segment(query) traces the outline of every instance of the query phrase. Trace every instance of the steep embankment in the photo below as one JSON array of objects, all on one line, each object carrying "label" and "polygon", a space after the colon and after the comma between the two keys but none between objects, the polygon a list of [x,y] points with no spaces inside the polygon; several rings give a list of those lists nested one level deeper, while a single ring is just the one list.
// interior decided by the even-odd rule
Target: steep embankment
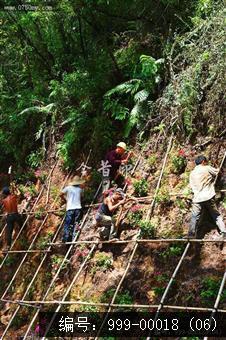
[{"label": "steep embankment", "polygon": [[[146,133],[148,137],[142,142],[137,142],[132,148],[134,152],[132,163],[139,159],[139,163],[134,174],[127,178],[127,193],[140,198],[136,202],[127,202],[121,216],[120,239],[129,243],[100,245],[94,247],[86,243],[69,248],[65,246],[51,246],[48,253],[29,253],[17,275],[13,277],[25,254],[10,254],[2,265],[0,293],[8,300],[61,300],[72,282],[73,284],[66,297],[68,301],[90,302],[90,305],[75,304],[61,309],[64,310],[95,311],[107,310],[104,303],[111,302],[119,282],[122,282],[114,303],[125,304],[151,305],[159,303],[165,288],[187,244],[182,242],[160,243],[140,243],[129,266],[129,261],[135,245],[134,241],[139,232],[142,239],[181,238],[187,233],[190,216],[191,196],[187,187],[189,173],[193,167],[193,159],[201,150],[215,163],[219,165],[225,151],[226,143],[224,137],[225,118],[222,105],[223,83],[223,59],[222,40],[223,14],[219,13],[207,22],[201,22],[196,29],[181,39],[176,40],[168,59],[171,73],[171,81],[153,107]],[[222,244],[213,242],[192,245],[187,254],[168,294],[164,304],[182,306],[213,307],[225,268],[224,258],[222,254]],[[50,186],[48,181],[37,205],[35,215],[30,218],[14,249],[26,249],[33,241],[33,249],[48,249],[50,241],[59,242],[62,232],[62,212],[52,212],[44,220],[43,215],[46,209],[60,209],[59,192],[68,175],[58,163],[52,174]],[[6,336],[9,339],[24,335],[36,311],[33,307],[2,302],[0,330],[2,334],[15,313]],[[97,240],[98,232],[92,225],[96,206],[90,209],[82,224],[79,240]],[[91,203],[100,180],[93,168],[87,182],[85,203]],[[172,130],[175,134],[164,168],[160,185],[150,219],[145,220],[157,187]],[[200,227],[200,238],[213,239],[217,233],[216,229],[211,220],[204,219]],[[217,195],[220,212],[226,217],[226,201],[223,193]],[[224,289],[219,307],[226,309],[226,293]],[[217,188],[225,188],[225,173]],[[43,167],[42,171],[47,173],[54,162]],[[55,310],[56,306],[49,304],[42,309]],[[31,207],[37,197],[37,193],[32,192]],[[33,334],[37,320],[34,321],[29,334]],[[100,159],[91,165],[98,169]],[[95,202],[102,200],[99,195]],[[11,280],[10,288],[6,288]],[[123,309],[117,306],[116,310]]]},{"label": "steep embankment", "polygon": [[[61,300],[67,289],[85,261],[87,262],[68,293],[66,300],[91,302],[91,306],[73,305],[67,310],[92,311],[101,311],[105,310],[103,303],[110,302],[127,266],[135,244],[130,242],[123,244],[113,244],[95,248],[91,256],[87,258],[92,245],[85,244],[72,247],[68,254],[60,272],[55,276],[68,249],[66,246],[53,246],[39,269],[40,262],[46,254],[29,254],[4,298],[12,300],[42,300],[44,295],[46,300]],[[139,164],[134,174],[127,179],[128,187],[127,192],[131,195],[140,197],[140,201],[126,203],[122,216],[122,223],[120,229],[120,240],[134,240],[140,230],[140,238],[180,238],[187,233],[191,197],[187,188],[188,175],[192,167],[192,160],[194,156],[191,145],[179,146],[176,141],[170,150],[163,174],[159,191],[156,198],[156,204],[149,222],[144,221],[155,191],[166,150],[168,139],[165,144],[160,143],[156,151],[151,148],[154,136],[148,142],[134,149],[135,155],[141,158]],[[158,304],[162,294],[185,247],[184,243],[173,242],[169,243],[147,243],[139,245],[115,300],[116,304],[132,304],[145,305]],[[209,243],[192,246],[188,253],[169,293],[166,304],[173,305],[211,307],[215,301],[216,295],[224,270],[224,260],[222,256],[222,245],[217,243]],[[27,245],[37,236],[32,249],[48,249],[47,243],[54,237],[56,242],[61,240],[62,227],[58,229],[62,219],[62,212],[50,213],[39,233],[37,233],[43,221],[43,216],[40,216],[41,211],[47,208],[59,209],[60,205],[57,196],[66,176],[57,165],[53,173],[50,189],[49,203],[46,207],[46,201],[48,190],[45,190],[37,206],[38,211],[35,216],[30,219],[25,232],[18,240],[26,240]],[[17,312],[9,334],[23,335],[34,312],[33,308],[22,306]],[[1,288],[2,295],[24,254],[10,254],[2,269],[4,277]],[[96,206],[89,213],[82,227],[79,240],[96,240],[99,232],[93,228],[92,221]],[[6,326],[17,306],[13,304],[8,303],[3,305],[1,316],[2,331]],[[205,220],[200,227],[200,237],[213,238],[216,233],[213,223],[207,224]],[[219,151],[219,162],[222,157],[226,144],[217,141],[205,151]],[[27,292],[26,297],[24,294],[38,268],[37,276]],[[24,245],[18,241],[15,249],[25,249]],[[225,292],[219,307],[225,308]],[[44,309],[49,308],[54,311],[54,305],[47,305]],[[225,211],[221,204],[221,210],[225,217]],[[88,187],[93,185],[91,178]],[[50,285],[53,287],[45,294]],[[146,200],[141,198],[148,196]]]}]

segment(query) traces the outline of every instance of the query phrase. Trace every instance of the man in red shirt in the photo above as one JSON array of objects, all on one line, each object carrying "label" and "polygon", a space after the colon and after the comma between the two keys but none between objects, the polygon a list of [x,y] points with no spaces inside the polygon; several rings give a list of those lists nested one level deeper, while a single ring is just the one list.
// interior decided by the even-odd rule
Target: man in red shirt
[{"label": "man in red shirt", "polygon": [[116,149],[112,150],[108,152],[105,159],[108,161],[111,166],[109,176],[111,181],[114,180],[116,180],[120,166],[127,163],[131,155],[131,153],[126,154],[127,145],[123,142],[119,142],[121,143],[118,143]]},{"label": "man in red shirt", "polygon": [[7,221],[6,236],[7,246],[7,250],[9,250],[11,245],[13,229],[16,222],[20,227],[22,226],[22,222],[21,217],[18,212],[17,201],[17,196],[13,194],[11,194],[9,189],[8,187],[4,187],[2,192],[3,196],[2,205],[4,208],[4,210],[7,214],[6,223]]}]

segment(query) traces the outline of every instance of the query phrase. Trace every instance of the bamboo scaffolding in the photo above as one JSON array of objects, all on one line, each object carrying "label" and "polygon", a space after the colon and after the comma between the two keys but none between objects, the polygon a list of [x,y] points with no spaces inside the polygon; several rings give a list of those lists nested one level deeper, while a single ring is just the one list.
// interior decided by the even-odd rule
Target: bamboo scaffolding
[{"label": "bamboo scaffolding", "polygon": [[[44,215],[47,213],[60,213],[65,211],[65,209],[61,208],[63,209],[44,210],[30,211],[25,211],[20,213],[20,215]],[[131,198],[129,195],[128,200],[133,200],[139,202],[140,202],[143,204],[150,204],[153,198],[153,196],[137,197],[132,196]],[[169,196],[175,196],[179,197],[181,196],[182,198],[191,200],[191,197],[187,196],[183,193],[169,193]],[[95,207],[99,207],[100,204],[98,203],[94,203],[96,204],[88,204],[84,205],[84,208]],[[216,193],[225,192],[226,192],[226,190],[222,189],[224,190],[217,190]],[[0,238],[1,236],[5,227],[4,225],[4,227],[0,233]],[[0,214],[0,217],[2,217],[6,216],[6,214]]]},{"label": "bamboo scaffolding", "polygon": [[[11,246],[11,250],[12,249],[20,235],[25,227],[27,222],[28,222],[29,216],[27,216],[27,217],[19,231],[13,242]],[[33,208],[35,208],[44,190],[44,185],[43,185],[37,198],[36,199],[35,204],[34,202]],[[0,269],[2,268],[5,262],[8,257],[8,254],[6,254],[6,255],[2,261],[0,265]],[[51,177],[52,174],[57,164],[57,162],[56,162],[50,171],[49,176],[48,174],[48,178]]]},{"label": "bamboo scaffolding", "polygon": [[[42,337],[42,340],[45,340],[45,336],[48,332],[55,318],[56,313],[58,313],[62,305],[62,301],[63,303],[67,297],[67,296],[71,289],[77,279],[88,261],[91,257],[96,247],[96,245],[93,245],[91,249],[80,267],[76,275],[75,275],[63,297],[62,296],[62,300],[59,303],[57,308],[45,332],[44,337]],[[27,336],[27,331],[24,338],[24,340],[25,340]]]},{"label": "bamboo scaffolding", "polygon": [[[69,256],[70,253],[73,247],[73,243],[72,243],[69,248],[57,271],[43,297],[43,299],[44,301],[47,297],[58,276],[65,262]],[[24,338],[25,340],[27,335],[28,335],[33,324],[38,315],[38,310],[33,317],[28,327],[25,334]],[[88,216],[89,212],[88,210],[83,220],[80,231],[79,232],[76,237],[77,238],[78,238],[84,226]],[[95,200],[101,187],[101,182],[100,184],[95,195],[93,200]]]},{"label": "bamboo scaffolding", "polygon": [[[102,329],[103,328],[106,321],[110,312],[111,312],[111,307],[114,303],[118,293],[127,274],[134,257],[135,254],[139,244],[140,243],[136,242],[133,250],[130,256],[129,261],[122,277],[118,285],[110,303],[109,304],[108,308],[107,313],[98,331],[97,335],[94,339],[98,339],[99,336]],[[160,174],[155,191],[155,193],[150,208],[147,213],[146,220],[148,221],[150,218],[154,210],[155,202],[160,186],[162,177],[163,177],[163,173],[165,168],[168,155],[172,146],[173,138],[173,133],[171,136],[164,159],[162,167]],[[135,242],[138,238],[140,234],[140,230],[136,236]]]},{"label": "bamboo scaffolding", "polygon": [[[164,305],[164,302],[166,298],[172,284],[175,278],[186,255],[190,247],[191,243],[190,241],[189,241],[178,263],[171,277],[163,294],[159,305],[156,313],[155,320],[157,319],[160,312]],[[214,185],[215,184],[219,175],[221,169],[225,161],[226,156],[226,152],[225,152],[220,165],[218,173],[214,181]],[[151,340],[151,337],[147,337],[146,340]],[[222,290],[223,292],[223,287]]]},{"label": "bamboo scaffolding", "polygon": [[[7,253],[48,253],[52,251],[48,250],[34,249],[36,250],[17,250],[7,251]],[[3,250],[2,253],[5,253]]]},{"label": "bamboo scaffolding", "polygon": [[[110,303],[100,303],[96,302],[80,301],[81,300],[75,301],[69,301],[53,300],[49,301],[37,300],[2,300],[5,302],[13,304],[23,304],[29,307],[34,308],[40,309],[42,305],[50,305],[59,304],[71,306],[72,305],[78,305],[104,307],[108,307]],[[202,311],[211,312],[215,310],[216,309],[211,308],[199,307],[187,306],[165,305],[164,304],[164,309],[182,310],[193,311]],[[159,305],[157,304],[152,305],[140,304],[112,304],[111,307],[115,308],[136,309],[142,308],[145,309],[152,309],[156,308],[157,309]],[[226,313],[226,309],[218,309],[218,312],[225,313]]]},{"label": "bamboo scaffolding", "polygon": [[226,241],[225,239],[220,240],[208,239],[193,239],[185,238],[183,239],[173,238],[171,239],[141,239],[121,240],[111,240],[107,241],[97,240],[85,240],[62,243],[62,242],[53,243],[49,243],[47,244],[57,246],[62,246],[64,243],[65,245],[78,244],[118,244],[139,243],[163,243],[178,242],[185,243],[189,242],[196,243],[203,243],[207,242],[214,243],[225,243]]},{"label": "bamboo scaffolding", "polygon": [[[42,259],[35,273],[24,294],[22,298],[22,302],[24,300],[29,291],[41,268],[47,257],[47,254],[45,254],[45,255]],[[17,314],[20,308],[20,304],[14,312],[3,334],[4,335],[6,334],[9,328]],[[55,241],[58,236],[60,229],[61,229],[64,222],[64,219],[62,219],[61,223],[58,228],[53,238],[53,242],[55,242]],[[67,180],[71,173],[71,171],[66,177],[65,184]],[[49,253],[50,252],[52,247],[51,244],[48,248]],[[87,162],[90,156],[91,150],[90,150],[86,163],[87,165]],[[53,201],[55,202],[57,198]]]},{"label": "bamboo scaffolding", "polygon": [[[66,293],[66,297],[67,295],[75,282],[77,279],[79,275],[78,274],[77,276],[78,272],[73,279],[73,284],[71,285],[70,286]],[[134,173],[134,172],[138,165],[140,160],[140,155],[137,161],[134,166],[133,170],[131,174]],[[53,317],[50,323],[46,332],[47,333],[49,328],[50,328],[53,321],[55,317]],[[60,310],[61,306],[61,304],[59,304],[56,311],[57,313]],[[93,252],[96,246],[94,243],[92,250],[93,248]],[[25,335],[25,338],[23,339],[26,339],[27,333],[28,335],[28,329]],[[123,189],[124,190],[126,190],[127,184],[126,184]]]},{"label": "bamboo scaffolding", "polygon": [[[144,239],[130,240],[104,241],[100,240],[98,241],[93,240],[87,241],[89,240],[80,241],[66,242],[64,243],[60,242],[56,243],[52,242],[53,243],[47,243],[47,245],[55,246],[70,245],[94,244],[98,245],[105,244],[110,244],[116,245],[114,244],[119,244],[124,245],[122,244],[137,243],[171,243],[171,242],[175,243],[179,242],[180,243],[185,243],[189,242],[194,243],[219,243],[221,244],[226,243],[226,239],[219,240],[207,239],[180,239],[174,238],[176,239]],[[7,251],[7,253],[41,253],[52,252],[52,250],[44,249],[34,249],[30,250],[21,250]],[[1,251],[2,253],[6,253],[6,251]]]},{"label": "bamboo scaffolding", "polygon": [[[47,297],[59,274],[65,262],[69,256],[70,253],[73,247],[73,244],[71,244],[62,261],[50,284],[43,297],[43,299],[44,301]],[[78,239],[79,236],[81,232],[84,227],[90,211],[91,209],[92,204],[91,204],[83,219],[82,224],[81,224],[79,233],[76,235],[75,240]],[[27,336],[28,335],[33,324],[38,315],[38,312],[36,312],[31,321],[25,334],[24,340]],[[94,202],[100,190],[102,184],[101,182],[94,196],[92,203]],[[88,160],[90,155],[89,153]],[[86,163],[87,165],[87,162]]]},{"label": "bamboo scaffolding", "polygon": [[[22,304],[21,303],[24,303],[24,300],[29,291],[33,284],[44,262],[47,257],[48,252],[51,252],[51,246],[49,246],[47,252],[41,261],[35,273],[32,278],[32,279],[26,289],[25,293],[23,294],[21,302],[16,309],[13,313],[13,314],[8,323],[2,335],[3,338],[6,334],[12,323],[18,312],[19,311]],[[62,221],[57,230],[53,238],[53,240],[56,239],[63,224],[64,220],[63,218]],[[1,301],[6,301],[3,299],[1,299]]]},{"label": "bamboo scaffolding", "polygon": [[[20,270],[20,269],[25,261],[28,255],[28,253],[26,253],[20,262],[20,263],[10,282],[7,287],[1,298],[2,299],[4,298],[8,291],[15,279],[17,275]],[[49,214],[46,214],[45,218],[44,219],[40,225],[28,249],[29,251],[32,248],[40,232],[45,224],[45,223],[48,218]],[[52,205],[54,205],[57,199],[57,197],[56,197]],[[66,183],[68,176],[66,176],[64,183]]]}]

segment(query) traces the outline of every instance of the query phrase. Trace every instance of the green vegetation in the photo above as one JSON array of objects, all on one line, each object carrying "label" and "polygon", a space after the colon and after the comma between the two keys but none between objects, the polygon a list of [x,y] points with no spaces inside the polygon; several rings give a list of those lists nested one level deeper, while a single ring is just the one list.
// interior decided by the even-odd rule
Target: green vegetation
[{"label": "green vegetation", "polygon": [[173,170],[175,173],[179,174],[183,172],[186,166],[187,162],[185,157],[181,155],[177,155],[172,158]]},{"label": "green vegetation", "polygon": [[8,267],[10,267],[14,264],[15,260],[15,258],[11,255],[9,255],[5,261],[5,265]]},{"label": "green vegetation", "polygon": [[167,259],[171,257],[172,256],[180,256],[183,252],[184,248],[183,245],[173,245],[167,248],[167,249],[160,253],[159,252],[159,256],[165,259]]},{"label": "green vegetation", "polygon": [[[213,299],[216,299],[219,289],[221,281],[222,280],[214,277],[207,277],[202,280],[202,288],[200,294],[202,301],[208,305],[212,303]],[[224,300],[226,299],[226,291],[224,288],[221,299]]]},{"label": "green vegetation", "polygon": [[41,207],[37,210],[36,211],[34,215],[35,218],[38,219],[42,219],[45,214],[45,208],[43,207]]},{"label": "green vegetation", "polygon": [[158,155],[154,154],[150,156],[149,157],[147,161],[148,161],[148,164],[151,170],[156,170],[157,164],[157,156]]},{"label": "green vegetation", "polygon": [[[129,291],[128,290],[124,290],[126,291],[120,292],[118,293],[116,297],[115,302],[117,304],[133,304],[133,299]],[[116,289],[114,287],[103,294],[101,298],[101,302],[109,302],[110,298],[111,300],[114,294]]]},{"label": "green vegetation", "polygon": [[92,262],[92,267],[91,272],[93,275],[99,270],[105,272],[108,270],[112,268],[113,262],[113,258],[111,254],[109,254],[102,252],[100,252],[96,254]]},{"label": "green vegetation", "polygon": [[156,202],[161,205],[167,205],[170,201],[170,197],[169,193],[167,189],[163,187],[163,188],[160,189],[156,197]]},{"label": "green vegetation", "polygon": [[157,272],[154,278],[156,282],[156,286],[153,287],[153,292],[154,290],[155,295],[159,296],[159,295],[161,296],[163,294],[166,287],[166,285],[169,281],[169,276],[166,274],[162,274],[158,272]]},{"label": "green vegetation", "polygon": [[138,180],[133,183],[134,187],[135,195],[136,195],[140,197],[146,196],[148,193],[148,188],[149,186],[147,180],[146,181],[143,177],[143,179]]},{"label": "green vegetation", "polygon": [[53,232],[48,232],[47,235],[42,236],[38,239],[37,246],[38,249],[46,249],[48,243],[51,242],[52,236],[53,236]]},{"label": "green vegetation", "polygon": [[151,221],[141,220],[139,224],[140,230],[140,238],[154,238],[156,235],[156,227]]},{"label": "green vegetation", "polygon": [[[66,0],[51,3],[52,11],[3,11],[1,25],[1,45],[2,49],[0,83],[1,93],[0,157],[1,165],[4,160],[36,168],[46,159],[48,146],[56,145],[66,167],[73,166],[82,147],[87,153],[90,148],[96,151],[92,158],[100,159],[108,148],[112,146],[120,136],[129,136],[132,131],[141,131],[152,118],[157,119],[152,130],[161,133],[166,133],[171,125],[176,133],[189,137],[200,129],[213,135],[219,126],[221,111],[219,106],[222,88],[223,52],[223,15],[220,11],[223,1],[202,0],[188,1],[160,0],[157,5],[154,1],[105,0],[93,1]],[[200,118],[199,104],[204,99],[207,92],[211,95],[208,100],[217,116],[205,122]],[[160,90],[164,90],[163,99],[155,103]],[[35,6],[43,5],[42,0],[35,0]],[[5,1],[6,6],[11,1]]]},{"label": "green vegetation", "polygon": [[143,211],[140,205],[134,205],[130,210],[127,217],[128,219],[128,221],[131,227],[135,227],[140,225],[139,224],[143,216]]}]

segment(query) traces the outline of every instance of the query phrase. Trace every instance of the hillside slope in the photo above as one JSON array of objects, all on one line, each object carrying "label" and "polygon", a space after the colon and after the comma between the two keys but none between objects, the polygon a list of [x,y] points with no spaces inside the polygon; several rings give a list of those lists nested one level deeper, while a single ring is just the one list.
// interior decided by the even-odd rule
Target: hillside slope
[{"label": "hillside slope", "polygon": [[[226,147],[225,132],[226,121],[223,98],[224,89],[223,12],[218,10],[205,18],[200,18],[189,32],[176,36],[166,57],[166,62],[169,72],[165,77],[168,81],[161,85],[153,97],[148,97],[144,107],[136,112],[136,120],[141,121],[141,126],[132,123],[131,132],[128,138],[129,149],[133,151],[131,164],[136,167],[134,173],[129,175],[126,181],[128,194],[137,197],[137,201],[127,202],[123,210],[118,212],[120,219],[120,239],[123,243],[98,244],[99,232],[93,226],[93,219],[98,206],[102,199],[101,191],[98,190],[101,178],[97,170],[106,147],[113,144],[112,140],[96,153],[96,149],[91,150],[88,166],[92,167],[85,188],[84,214],[77,240],[94,242],[71,245],[51,244],[61,242],[64,211],[59,198],[60,190],[75,174],[80,174],[79,166],[87,160],[89,153],[86,148],[79,147],[69,161],[72,171],[66,169],[68,165],[61,153],[57,153],[56,142],[61,140],[62,136],[59,129],[46,151],[46,161],[34,166],[39,173],[36,177],[32,168],[26,179],[17,177],[16,182],[23,194],[24,200],[20,208],[29,200],[28,210],[34,208],[35,213],[30,216],[13,248],[17,251],[27,249],[45,251],[32,253],[15,253],[1,254],[1,269],[0,292],[1,296],[0,333],[7,339],[16,339],[25,335],[33,336],[37,330],[37,309],[29,305],[21,305],[16,302],[23,300],[34,305],[43,300],[53,302],[42,306],[41,310],[56,310],[58,304],[52,301],[77,301],[77,303],[62,306],[61,311],[107,311],[109,303],[115,303],[114,310],[130,310],[132,305],[137,305],[136,310],[155,310],[180,259],[188,244],[182,237],[187,234],[190,217],[191,193],[188,187],[188,176],[194,165],[194,158],[202,152],[210,158],[212,165],[219,166],[224,156]],[[213,308],[225,270],[225,254],[222,242],[191,243],[163,305],[184,307]],[[217,184],[217,206],[226,220],[226,171],[224,163],[223,173]],[[214,240],[219,234],[212,220],[205,217],[200,225],[198,238]],[[125,101],[124,95],[129,95],[118,90],[109,96],[112,103],[116,100]],[[224,287],[218,308],[226,310],[226,291]],[[114,129],[115,141],[123,136],[116,125]],[[134,104],[122,102],[134,112]],[[158,239],[175,239],[175,241],[157,242]],[[107,115],[97,129],[103,129]],[[84,133],[83,140],[90,141],[89,135]],[[67,155],[75,149],[69,147],[66,151]],[[146,113],[146,119],[142,122],[144,108]],[[36,188],[37,177],[41,180]],[[18,229],[14,235],[14,240],[18,233]],[[140,238],[144,242],[136,242]],[[75,158],[74,164],[70,161]]]}]

